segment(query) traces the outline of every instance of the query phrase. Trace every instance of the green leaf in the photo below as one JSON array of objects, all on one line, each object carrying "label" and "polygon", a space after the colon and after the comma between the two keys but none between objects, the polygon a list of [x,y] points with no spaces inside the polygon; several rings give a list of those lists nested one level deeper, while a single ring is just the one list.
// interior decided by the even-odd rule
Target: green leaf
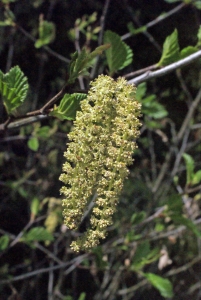
[{"label": "green leaf", "polygon": [[39,210],[40,202],[38,198],[36,197],[34,197],[31,202],[31,206],[30,207],[31,213],[35,216],[38,214]]},{"label": "green leaf", "polygon": [[155,119],[160,119],[165,117],[169,114],[168,113],[164,106],[156,101],[156,96],[154,95],[150,95],[141,101],[142,105],[142,112],[143,114],[149,116],[147,117],[151,117]]},{"label": "green leaf", "polygon": [[144,32],[148,29],[147,28],[146,26],[142,26],[136,29],[133,24],[133,22],[129,22],[127,25],[129,32],[134,35],[137,34]]},{"label": "green leaf", "polygon": [[196,0],[198,1],[192,1],[192,3],[197,9],[201,9],[201,4],[200,0]]},{"label": "green leaf", "polygon": [[158,259],[160,255],[159,252],[160,251],[156,248],[155,247],[152,251],[150,248],[150,245],[148,241],[145,241],[138,245],[137,249],[134,256],[131,267],[131,270],[135,271],[138,270],[142,269],[145,265],[149,264],[154,261]]},{"label": "green leaf", "polygon": [[49,232],[43,227],[40,226],[38,227],[33,228],[25,234],[23,235],[22,240],[23,241],[29,243],[29,242],[38,241],[36,242],[45,241],[53,241],[54,239],[53,235]]},{"label": "green leaf", "polygon": [[137,88],[136,94],[136,98],[138,101],[142,100],[142,98],[146,95],[147,85],[144,81],[143,83],[139,84]]},{"label": "green leaf", "polygon": [[54,41],[55,37],[55,24],[53,22],[45,21],[44,22],[43,18],[40,18],[39,23],[39,38],[35,43],[35,47],[38,48],[39,48],[45,45],[49,44]]},{"label": "green leaf", "polygon": [[124,66],[124,64],[128,58],[128,50],[125,43],[121,40],[121,37],[117,34],[109,30],[107,30],[104,35],[104,43],[108,43],[112,45],[111,46],[107,51],[106,49],[106,54],[107,62],[109,67],[110,75],[111,75],[117,71]]},{"label": "green leaf", "polygon": [[51,111],[49,115],[59,118],[61,120],[74,120],[76,115],[77,110],[81,109],[80,108],[80,102],[88,96],[86,94],[76,93],[75,93],[73,94],[65,94],[60,103],[58,107],[56,105],[53,110],[54,111]]},{"label": "green leaf", "polygon": [[8,246],[9,242],[9,236],[8,235],[4,235],[0,237],[0,251],[1,251],[5,250]]},{"label": "green leaf", "polygon": [[87,70],[92,64],[93,59],[98,55],[102,54],[102,52],[110,47],[110,44],[105,44],[96,48],[93,52],[89,53],[86,52],[85,48],[81,50],[81,51],[78,55],[78,52],[75,52],[72,57],[71,61],[68,68],[68,76],[69,76],[68,80],[68,84],[72,84],[80,75],[86,74]]},{"label": "green leaf", "polygon": [[120,70],[126,67],[132,63],[133,59],[133,52],[131,48],[126,44],[123,42],[124,43],[126,48],[127,54],[125,61],[121,67],[118,69]]},{"label": "green leaf", "polygon": [[182,198],[181,195],[176,194],[172,194],[174,195],[169,196],[167,203],[167,211],[171,213],[174,212],[175,214],[175,211],[178,215],[181,214],[182,214],[183,206]]},{"label": "green leaf", "polygon": [[183,216],[176,214],[174,214],[170,216],[172,220],[173,220],[175,224],[179,225],[183,225],[185,226],[193,232],[197,237],[201,238],[201,231],[199,231],[196,225],[189,219]]},{"label": "green leaf", "polygon": [[145,211],[142,211],[138,213],[134,213],[131,218],[131,223],[135,225],[140,223],[145,219],[146,215]]},{"label": "green leaf", "polygon": [[200,48],[201,46],[201,25],[200,25],[197,36],[198,40],[197,45],[196,46]]},{"label": "green leaf", "polygon": [[185,152],[182,156],[184,159],[186,166],[186,183],[189,184],[190,184],[193,177],[194,169],[194,161],[192,157],[190,155],[186,153]]},{"label": "green leaf", "polygon": [[192,185],[195,185],[200,183],[201,181],[201,170],[197,171],[193,176],[192,181]]},{"label": "green leaf", "polygon": [[86,293],[82,292],[79,297],[78,300],[85,300],[86,296]]},{"label": "green leaf", "polygon": [[27,78],[18,66],[14,66],[16,67],[11,68],[9,72],[5,74],[4,75],[2,71],[0,71],[0,92],[2,95],[4,105],[8,114],[12,114],[14,110],[22,104],[26,97],[28,89],[28,82]]},{"label": "green leaf", "polygon": [[144,275],[153,286],[160,292],[161,296],[166,297],[164,298],[169,298],[173,297],[173,290],[171,282],[167,279],[161,277],[152,273],[144,273]]},{"label": "green leaf", "polygon": [[180,56],[179,50],[180,52],[178,41],[178,32],[176,28],[173,33],[167,37],[163,45],[163,50],[161,58],[157,65],[160,66],[165,66],[179,60]]},{"label": "green leaf", "polygon": [[197,47],[192,46],[188,46],[184,48],[183,48],[180,53],[180,59],[182,59],[189,56],[190,55],[198,51]]},{"label": "green leaf", "polygon": [[28,144],[27,142],[29,148],[33,151],[37,151],[39,147],[39,142],[37,137],[32,137],[28,140]]}]

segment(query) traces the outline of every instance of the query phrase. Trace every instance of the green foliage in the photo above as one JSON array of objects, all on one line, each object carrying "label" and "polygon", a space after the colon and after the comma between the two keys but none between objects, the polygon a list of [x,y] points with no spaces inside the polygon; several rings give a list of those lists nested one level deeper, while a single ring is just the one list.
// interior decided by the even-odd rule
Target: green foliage
[{"label": "green foliage", "polygon": [[129,32],[134,35],[145,32],[147,29],[147,27],[146,26],[142,26],[136,29],[133,24],[133,22],[129,22],[127,25]]},{"label": "green foliage", "polygon": [[164,298],[169,298],[173,297],[173,290],[171,282],[167,279],[163,278],[160,276],[156,275],[152,273],[144,273],[143,275],[147,278],[150,283],[157,289]]},{"label": "green foliage", "polygon": [[172,34],[167,37],[163,45],[163,50],[161,58],[159,62],[158,61],[158,66],[165,66],[178,60],[179,60],[180,56],[179,52],[180,50],[178,42],[178,33],[177,29],[175,29]]},{"label": "green foliage", "polygon": [[10,240],[8,235],[4,234],[6,235],[1,236],[0,239],[0,251],[2,251],[6,249],[7,247],[8,249],[9,241]]},{"label": "green foliage", "polygon": [[84,36],[85,34],[87,41],[92,40],[97,40],[97,35],[99,32],[101,28],[100,26],[96,26],[96,23],[94,28],[94,24],[97,20],[97,12],[94,12],[94,13],[88,16],[89,15],[85,15],[81,18],[78,18],[75,23],[75,27],[69,30],[68,33],[69,38],[73,41],[77,40],[76,39],[76,36],[79,30]]},{"label": "green foliage", "polygon": [[193,176],[194,170],[194,161],[193,159],[189,154],[185,153],[184,152],[183,157],[185,161],[186,167],[186,183],[189,184],[190,184]]},{"label": "green foliage", "polygon": [[18,66],[14,66],[16,67],[11,68],[9,72],[5,74],[1,71],[0,72],[0,92],[2,95],[4,105],[8,114],[14,114],[14,110],[21,105],[24,101],[26,97],[28,89],[28,82],[27,78]]},{"label": "green foliage", "polygon": [[34,217],[37,216],[37,215],[39,211],[39,207],[40,203],[38,198],[36,197],[34,197],[31,202],[30,208],[31,212]]},{"label": "green foliage", "polygon": [[171,218],[177,226],[178,225],[183,225],[185,226],[192,231],[195,235],[196,236],[199,238],[201,238],[201,232],[197,227],[191,220],[184,216],[176,214],[172,213],[174,214],[171,214]]},{"label": "green foliage", "polygon": [[190,55],[198,51],[197,47],[193,46],[189,46],[185,47],[185,48],[181,50],[180,55],[180,59],[182,59],[189,56]]},{"label": "green foliage", "polygon": [[30,244],[30,242],[34,242],[34,241],[38,242],[53,241],[54,239],[53,235],[47,230],[43,227],[42,226],[38,226],[31,229],[26,233],[24,233],[23,237],[20,239],[24,242]]},{"label": "green foliage", "polygon": [[186,166],[186,181],[187,185],[195,185],[200,183],[201,181],[201,170],[199,170],[196,172],[194,172],[195,161],[194,160],[189,154],[185,153],[184,152],[183,156]]},{"label": "green foliage", "polygon": [[138,87],[136,95],[137,100],[142,103],[142,113],[150,118],[151,117],[154,119],[159,119],[163,118],[168,115],[168,113],[164,106],[157,101],[156,96],[156,95],[151,94],[153,95],[146,96],[146,89],[147,91],[146,83],[141,83]]},{"label": "green foliage", "polygon": [[197,36],[198,41],[196,46],[199,48],[201,47],[201,27],[200,25]]},{"label": "green foliage", "polygon": [[39,147],[39,142],[37,137],[34,136],[30,138],[27,143],[28,147],[33,151],[37,151]]},{"label": "green foliage", "polygon": [[87,95],[85,94],[79,93],[76,93],[72,94],[65,94],[60,103],[59,106],[55,106],[53,110],[53,111],[50,112],[50,115],[58,118],[61,120],[74,120],[76,115],[77,110],[81,109],[80,108],[80,101],[81,101],[86,98]]},{"label": "green foliage", "polygon": [[49,44],[54,41],[55,37],[55,26],[53,22],[51,22],[43,20],[43,17],[40,17],[39,22],[39,37],[35,43],[35,47],[38,48],[39,48],[45,45]]},{"label": "green foliage", "polygon": [[88,68],[92,65],[92,61],[97,55],[101,55],[103,51],[109,48],[110,46],[110,44],[106,44],[98,47],[92,52],[90,53],[87,52],[86,49],[82,49],[82,50],[79,55],[78,52],[75,52],[72,57],[71,61],[68,68],[68,78],[69,76],[67,83],[70,84],[74,83],[74,82],[79,76],[88,74],[87,71]]},{"label": "green foliage", "polygon": [[109,30],[107,30],[104,34],[104,42],[107,43],[111,44],[111,46],[107,51],[106,49],[106,54],[107,62],[109,67],[109,71],[110,75],[111,75],[119,70],[124,68],[130,64],[132,63],[133,57],[133,53],[130,47],[122,41],[120,36],[117,34]]},{"label": "green foliage", "polygon": [[159,250],[156,248],[155,247],[152,251],[150,248],[150,243],[147,241],[140,243],[138,246],[131,264],[131,270],[136,271],[141,270],[145,265],[149,264],[154,261],[156,261],[159,257]]}]

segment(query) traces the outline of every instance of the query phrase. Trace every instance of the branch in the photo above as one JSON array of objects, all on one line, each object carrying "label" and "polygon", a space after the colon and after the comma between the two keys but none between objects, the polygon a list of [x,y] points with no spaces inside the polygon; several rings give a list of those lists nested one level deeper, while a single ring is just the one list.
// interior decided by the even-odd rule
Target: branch
[{"label": "branch", "polygon": [[[141,27],[145,27],[147,29],[155,25],[169,17],[174,14],[180,10],[185,6],[187,5],[186,3],[182,3],[176,7],[168,12],[159,16],[154,20],[148,23],[146,23],[148,24]],[[124,34],[121,38],[123,39],[121,40],[124,40],[134,35],[134,34],[129,32],[129,33]]]},{"label": "branch", "polygon": [[[31,272],[14,277],[9,279],[2,280],[1,279],[0,284],[6,284],[11,282],[23,280],[26,278],[32,277],[43,273],[46,273],[52,270],[56,270],[60,269],[65,268],[70,265],[76,264],[77,265],[81,263],[89,254],[84,254],[75,258],[68,262],[58,265],[51,267],[39,269]],[[68,271],[67,269],[66,273]]]},{"label": "branch", "polygon": [[[70,61],[70,59],[68,59],[54,51],[47,46],[43,46],[41,47],[47,51],[45,52],[47,52],[61,61],[62,61],[68,64]],[[36,39],[29,33],[20,26],[17,24],[15,24],[16,28],[30,40],[33,42],[36,42]]]},{"label": "branch", "polygon": [[199,58],[201,57],[201,50],[200,50],[195,53],[187,57],[169,65],[159,70],[152,72],[150,71],[144,74],[132,79],[128,81],[128,83],[137,85],[143,82],[145,82],[149,80],[154,78],[161,77],[177,69],[185,66],[193,62]]}]

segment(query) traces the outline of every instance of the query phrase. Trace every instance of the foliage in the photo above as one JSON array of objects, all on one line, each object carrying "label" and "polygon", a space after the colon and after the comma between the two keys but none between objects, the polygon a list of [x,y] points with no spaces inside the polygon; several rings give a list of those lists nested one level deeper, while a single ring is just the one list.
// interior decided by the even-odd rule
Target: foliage
[{"label": "foliage", "polygon": [[27,94],[28,88],[28,84],[27,77],[26,77],[18,66],[14,66],[16,67],[11,68],[9,72],[5,74],[4,75],[2,71],[0,71],[0,91],[2,95],[4,105],[5,105],[6,110],[9,115],[13,113],[15,109],[21,105],[25,99]]},{"label": "foliage", "polygon": [[[0,128],[0,288],[1,300],[18,298],[34,300],[51,299],[107,300],[134,299],[160,300],[169,298],[186,300],[199,298],[200,230],[201,173],[200,156],[201,126],[200,93],[200,59],[191,60],[192,54],[199,54],[201,50],[200,1],[188,0],[179,1],[173,0],[156,1],[157,8],[148,1],[118,1],[114,7],[107,1],[102,5],[97,1],[77,1],[73,7],[69,0],[54,1],[38,0],[2,0],[0,7],[0,93],[1,97],[0,106],[1,121]],[[118,138],[132,132],[134,112],[130,114],[128,110],[134,98],[139,101],[142,108],[140,135],[137,141],[138,148],[129,153],[130,163],[123,189],[120,180],[125,166],[120,164],[120,157],[128,161],[128,153],[123,152],[126,141]],[[101,214],[106,211],[104,226],[111,222],[110,215],[114,210],[113,221],[107,231],[107,238],[87,252],[74,253],[70,247],[73,242],[82,240],[88,227],[96,225],[95,232],[103,225]],[[75,210],[71,217],[68,205],[72,204],[68,197],[66,202],[60,194],[61,184],[59,179],[64,161],[63,156],[64,151],[70,162],[62,171],[71,170],[63,176],[66,186],[64,198],[71,192],[74,196],[73,206],[82,211],[78,219],[79,224],[75,232]],[[114,118],[120,101],[124,122],[115,123]],[[114,83],[115,88],[105,83],[97,88],[95,82],[102,77]],[[112,195],[115,185],[123,192],[113,201]],[[62,210],[67,207],[68,228],[64,225]],[[101,183],[102,192],[107,189],[102,202],[97,193]],[[188,67],[182,67],[180,63],[185,59],[189,59]],[[132,88],[132,93],[122,96],[126,88]],[[138,82],[136,94],[130,82]],[[116,84],[122,80],[126,84],[121,87]],[[83,210],[80,204],[87,199]],[[103,206],[99,211],[95,203]],[[128,79],[127,85],[121,77]],[[92,147],[96,137],[96,148]],[[131,154],[135,161],[131,165]],[[108,105],[109,98],[113,102]],[[80,130],[76,131],[78,123]]]}]

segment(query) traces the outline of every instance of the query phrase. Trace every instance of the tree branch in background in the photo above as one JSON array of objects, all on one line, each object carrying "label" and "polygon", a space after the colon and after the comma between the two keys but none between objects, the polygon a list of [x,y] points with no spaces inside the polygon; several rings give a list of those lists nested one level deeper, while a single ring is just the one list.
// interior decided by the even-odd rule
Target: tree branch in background
[{"label": "tree branch in background", "polygon": [[195,53],[190,55],[187,57],[169,65],[159,70],[153,72],[151,71],[147,72],[144,74],[135,78],[131,79],[127,82],[131,83],[129,84],[133,84],[137,85],[143,82],[145,82],[154,78],[162,77],[163,76],[177,69],[185,66],[189,64],[194,62],[196,60],[201,57],[201,50],[200,50]]}]

